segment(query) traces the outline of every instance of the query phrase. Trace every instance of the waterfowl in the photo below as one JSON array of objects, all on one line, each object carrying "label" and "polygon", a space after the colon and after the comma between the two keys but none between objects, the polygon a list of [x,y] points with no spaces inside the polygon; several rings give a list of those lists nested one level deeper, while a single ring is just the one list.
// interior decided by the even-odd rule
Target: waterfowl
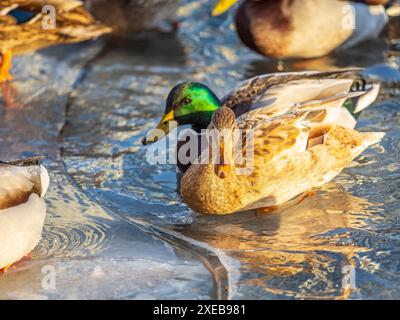
[{"label": "waterfowl", "polygon": [[317,188],[332,180],[356,157],[369,146],[379,142],[384,137],[382,133],[375,132],[363,133],[335,124],[330,123],[321,128],[319,119],[328,109],[322,109],[318,102],[315,108],[313,101],[310,106],[306,106],[306,111],[296,111],[283,117],[279,117],[260,122],[257,115],[247,115],[235,121],[233,110],[223,107],[215,112],[210,127],[219,130],[224,130],[228,133],[221,138],[229,141],[233,139],[234,129],[249,129],[254,131],[254,156],[245,159],[244,166],[249,162],[251,166],[250,173],[240,173],[243,165],[234,163],[234,142],[230,145],[220,142],[220,154],[226,154],[221,162],[216,162],[212,156],[209,164],[192,164],[182,178],[180,188],[182,198],[192,209],[200,213],[225,214],[262,207],[271,210],[313,188]]},{"label": "waterfowl", "polygon": [[159,29],[161,28],[166,30],[173,31],[177,29],[178,25],[176,21],[176,14],[179,4],[179,0],[115,0],[111,1],[105,0],[86,0],[87,8],[95,17],[113,28],[114,34],[126,38],[134,36],[139,32],[148,30]]},{"label": "waterfowl", "polygon": [[13,54],[21,54],[38,50],[38,49],[61,43],[71,43],[84,41],[94,38],[111,31],[109,27],[95,21],[93,17],[85,10],[81,1],[73,0],[69,1],[61,0],[0,0],[0,51],[1,55],[0,72],[0,82],[4,82],[12,79],[10,72],[12,57]]},{"label": "waterfowl", "polygon": [[11,265],[20,260],[33,250],[40,239],[46,213],[46,206],[43,198],[46,194],[49,183],[49,177],[45,168],[39,164],[40,157],[10,162],[0,162],[0,270],[7,270]]},{"label": "waterfowl", "polygon": [[[235,20],[237,32],[242,42],[250,48],[263,55],[276,58],[313,58],[326,55],[338,48],[344,49],[358,44],[366,40],[377,37],[386,25],[388,18],[384,5],[389,0],[358,0],[354,1],[332,0],[245,0],[239,6]],[[213,15],[220,15],[239,0],[219,0],[213,11]]]},{"label": "waterfowl", "polygon": [[[177,126],[190,125],[195,132],[199,133],[209,126],[213,113],[223,105],[232,108],[237,117],[253,109],[268,107],[270,117],[285,113],[290,109],[291,103],[302,102],[318,97],[322,92],[332,90],[337,87],[345,91],[361,89],[364,95],[346,100],[345,107],[339,109],[341,115],[338,119],[352,129],[357,122],[353,116],[368,106],[376,99],[380,87],[378,83],[368,83],[362,76],[362,69],[351,68],[324,72],[309,71],[303,72],[275,73],[258,76],[246,81],[234,90],[221,99],[208,87],[202,83],[192,82],[181,83],[172,88],[167,96],[164,114],[156,128],[149,131],[142,141],[145,145],[153,143],[161,139]],[[178,166],[184,172],[191,165],[180,163],[178,158]],[[186,141],[178,141],[178,149],[184,145]]]},{"label": "waterfowl", "polygon": [[[364,109],[375,100],[379,92],[379,83],[367,83],[360,73],[361,69],[345,69],[336,71],[280,73],[259,76],[246,81],[221,100],[206,86],[198,83],[183,83],[173,88],[167,99],[165,113],[156,130],[148,133],[144,142],[151,143],[168,133],[170,121],[176,121],[178,125],[190,124],[198,133],[202,129],[216,129],[220,131],[226,131],[219,148],[206,164],[191,163],[181,180],[180,191],[185,202],[194,210],[204,213],[225,214],[260,206],[271,207],[279,205],[312,188],[320,186],[330,181],[359,154],[370,145],[378,142],[382,137],[382,133],[360,133],[353,130],[357,122],[348,109],[356,113]],[[232,153],[240,147],[239,138],[227,144],[225,140],[235,137],[235,129],[250,131],[254,137],[254,144],[247,144],[252,147],[254,159],[245,159],[244,163],[251,164],[252,173],[242,175],[236,174],[237,169],[243,168],[243,163],[234,163]],[[210,149],[207,144],[202,151]],[[220,155],[215,160],[215,154]]]}]

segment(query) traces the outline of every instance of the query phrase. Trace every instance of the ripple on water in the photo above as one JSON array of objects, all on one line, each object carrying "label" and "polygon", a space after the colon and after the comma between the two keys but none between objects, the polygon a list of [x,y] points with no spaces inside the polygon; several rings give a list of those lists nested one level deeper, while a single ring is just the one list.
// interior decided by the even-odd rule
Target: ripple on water
[{"label": "ripple on water", "polygon": [[97,253],[105,249],[107,245],[107,231],[113,218],[99,206],[91,200],[67,178],[57,163],[49,168],[52,182],[46,197],[47,207],[47,216],[44,228],[43,237],[36,251],[40,256],[47,257],[62,257],[85,256]]},{"label": "ripple on water", "polygon": [[78,224],[60,225],[55,226],[47,224],[44,230],[43,238],[37,250],[42,256],[61,257],[69,257],[93,255],[105,249],[106,234],[107,229],[97,225]]}]

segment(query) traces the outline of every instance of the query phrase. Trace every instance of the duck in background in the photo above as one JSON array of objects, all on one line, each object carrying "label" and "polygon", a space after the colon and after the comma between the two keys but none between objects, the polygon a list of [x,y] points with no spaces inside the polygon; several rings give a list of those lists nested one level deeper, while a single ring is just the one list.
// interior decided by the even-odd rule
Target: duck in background
[{"label": "duck in background", "polygon": [[[112,32],[110,28],[98,22],[87,12],[83,6],[83,2],[75,0],[65,1],[67,0],[0,0],[0,51],[1,55],[0,72],[0,83],[12,80],[10,72],[12,65],[12,58],[13,54],[23,54],[29,52],[33,52],[39,49],[58,44],[80,42],[95,38],[106,33]],[[46,5],[50,5],[55,9],[54,22],[54,27],[44,28],[43,22],[51,22],[50,12],[43,12]]]},{"label": "duck in background", "polygon": [[38,163],[43,159],[40,157],[26,159],[10,162],[0,162],[0,271],[6,271],[11,265],[20,260],[31,252],[40,240],[46,213],[46,206],[43,198],[47,191],[49,184],[49,177],[46,169]]},{"label": "duck in background", "polygon": [[159,30],[170,32],[177,30],[178,24],[176,14],[180,0],[115,0],[111,1],[105,0],[85,0],[86,7],[95,17],[113,28],[115,35],[124,38],[130,38],[136,36],[140,31]]},{"label": "duck in background", "polygon": [[[385,5],[389,4],[389,0],[356,0],[352,1],[332,0],[244,0],[240,5],[236,14],[236,26],[238,34],[243,43],[253,50],[265,56],[282,59],[291,58],[314,58],[324,56],[337,49],[349,48],[369,39],[377,37],[388,23],[388,17]],[[219,0],[212,13],[216,16],[223,13],[239,0]]]},{"label": "duck in background", "polygon": [[[344,69],[327,72],[302,72],[269,74],[256,77],[246,81],[221,100],[206,86],[198,83],[183,83],[173,88],[168,97],[164,116],[156,130],[149,132],[143,142],[147,144],[157,141],[167,133],[170,121],[176,121],[178,125],[191,125],[198,133],[202,129],[215,129],[227,135],[219,144],[219,149],[215,152],[220,158],[215,161],[215,154],[204,164],[192,164],[187,167],[180,184],[180,191],[185,202],[197,212],[204,213],[224,214],[261,207],[270,209],[330,181],[337,175],[358,155],[369,146],[378,142],[384,135],[380,133],[360,133],[354,130],[356,121],[349,109],[353,112],[359,112],[375,101],[379,92],[379,83],[368,84],[361,74],[361,69]],[[254,159],[245,159],[244,163],[235,163],[234,152],[242,144],[244,150],[247,142],[235,137],[235,129],[250,130],[254,135],[254,142],[251,148],[254,152]],[[237,174],[237,170],[245,172],[248,168],[252,168],[251,174]],[[177,155],[182,153],[178,150]]]}]

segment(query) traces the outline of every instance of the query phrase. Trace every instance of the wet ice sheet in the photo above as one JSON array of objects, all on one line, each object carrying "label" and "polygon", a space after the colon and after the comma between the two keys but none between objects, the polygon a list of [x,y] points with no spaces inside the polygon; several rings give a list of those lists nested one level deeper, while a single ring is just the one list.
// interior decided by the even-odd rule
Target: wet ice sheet
[{"label": "wet ice sheet", "polygon": [[[133,224],[127,224],[112,216],[86,196],[75,186],[55,166],[51,166],[52,172],[52,186],[47,197],[48,213],[42,240],[30,257],[18,263],[9,271],[0,277],[0,299],[181,299],[185,297],[193,299],[208,299],[216,295],[213,277],[193,253],[168,244],[145,232]],[[54,273],[54,286],[51,280]]]},{"label": "wet ice sheet", "polygon": [[[188,251],[159,240],[133,223],[126,223],[106,210],[86,195],[67,173],[64,165],[60,160],[60,133],[64,131],[68,106],[72,98],[70,93],[84,75],[89,61],[100,52],[101,42],[81,45],[49,49],[35,55],[16,58],[15,80],[12,84],[2,87],[12,93],[12,99],[5,100],[4,94],[1,108],[2,116],[0,120],[0,153],[3,160],[13,159],[34,154],[44,154],[47,158],[45,164],[50,173],[51,183],[46,199],[48,210],[42,240],[31,255],[11,268],[7,273],[0,276],[0,299],[150,299],[210,298],[217,295],[212,275],[198,258]],[[47,282],[48,272],[54,272],[55,278],[54,287]]]},{"label": "wet ice sheet", "polygon": [[[85,46],[92,54],[89,66],[72,68],[74,74],[63,92],[55,97],[38,96],[37,101],[49,107],[46,113],[41,113],[33,129],[48,124],[50,134],[30,141],[19,135],[8,140],[1,140],[0,148],[16,156],[22,151],[48,150],[55,183],[48,197],[49,213],[43,240],[31,259],[1,279],[0,283],[15,297],[124,298],[156,297],[179,298],[223,297],[236,298],[399,298],[400,275],[398,261],[399,169],[399,49],[395,29],[391,29],[391,42],[380,39],[351,50],[319,59],[276,62],[259,57],[242,46],[235,35],[230,19],[208,17],[213,1],[185,1],[180,11],[181,29],[178,35],[153,35],[146,39],[103,47],[95,43]],[[382,143],[368,150],[349,168],[316,195],[293,207],[283,208],[271,215],[260,215],[253,212],[236,214],[228,217],[199,216],[184,205],[177,192],[177,177],[174,165],[146,165],[146,149],[139,143],[146,131],[154,127],[162,114],[165,98],[172,86],[181,81],[192,80],[206,82],[220,97],[242,80],[261,73],[283,70],[326,69],[352,65],[368,67],[366,74],[383,79],[384,85],[379,101],[360,115],[358,127],[363,131],[385,131],[387,135]],[[60,270],[59,292],[44,292],[38,285],[41,267],[49,262]],[[31,106],[27,114],[11,111],[14,116],[7,121],[23,133],[39,106]],[[357,289],[350,292],[341,290],[345,267],[355,268]],[[36,73],[25,74],[26,57],[17,62],[17,76],[24,80],[39,77]],[[58,60],[56,49],[43,57]],[[81,53],[72,50],[70,59],[77,61]],[[58,104],[68,106],[63,114],[54,106]],[[79,280],[88,278],[88,286],[79,286]],[[73,177],[73,182],[66,177],[65,170]],[[77,284],[78,290],[69,285],[69,281]],[[74,88],[67,100],[65,94]],[[121,285],[124,276],[130,280]],[[42,59],[43,55],[34,55],[35,59]]]}]

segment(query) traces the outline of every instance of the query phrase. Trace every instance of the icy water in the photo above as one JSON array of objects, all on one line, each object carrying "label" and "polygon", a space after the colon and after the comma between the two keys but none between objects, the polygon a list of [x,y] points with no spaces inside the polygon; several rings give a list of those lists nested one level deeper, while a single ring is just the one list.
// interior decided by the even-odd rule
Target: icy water
[{"label": "icy water", "polygon": [[[119,298],[124,299],[198,299],[202,298],[237,299],[349,298],[353,299],[400,298],[400,142],[400,60],[399,21],[393,21],[385,37],[350,50],[319,59],[278,62],[266,59],[251,52],[238,41],[230,17],[211,18],[209,14],[213,1],[186,1],[179,10],[180,30],[176,35],[149,35],[138,40],[115,44],[103,40],[77,45],[56,47],[15,59],[13,86],[3,87],[0,111],[0,154],[5,160],[38,153],[47,155],[46,165],[51,173],[51,186],[47,197],[48,213],[42,240],[31,256],[0,277],[0,298],[69,299]],[[328,69],[347,66],[365,66],[367,75],[382,80],[383,88],[377,102],[361,114],[357,127],[362,131],[385,131],[386,135],[381,144],[369,149],[331,183],[300,204],[266,215],[248,212],[222,217],[195,214],[182,202],[177,191],[177,174],[174,165],[150,165],[146,163],[146,149],[140,142],[146,131],[155,126],[163,112],[166,95],[177,82],[188,80],[204,82],[222,96],[241,81],[258,74],[278,71]],[[348,270],[353,274],[353,290],[342,290],[342,284]],[[44,276],[54,271],[56,282],[54,287],[45,286]],[[14,105],[14,109],[6,108],[6,100]]]}]

